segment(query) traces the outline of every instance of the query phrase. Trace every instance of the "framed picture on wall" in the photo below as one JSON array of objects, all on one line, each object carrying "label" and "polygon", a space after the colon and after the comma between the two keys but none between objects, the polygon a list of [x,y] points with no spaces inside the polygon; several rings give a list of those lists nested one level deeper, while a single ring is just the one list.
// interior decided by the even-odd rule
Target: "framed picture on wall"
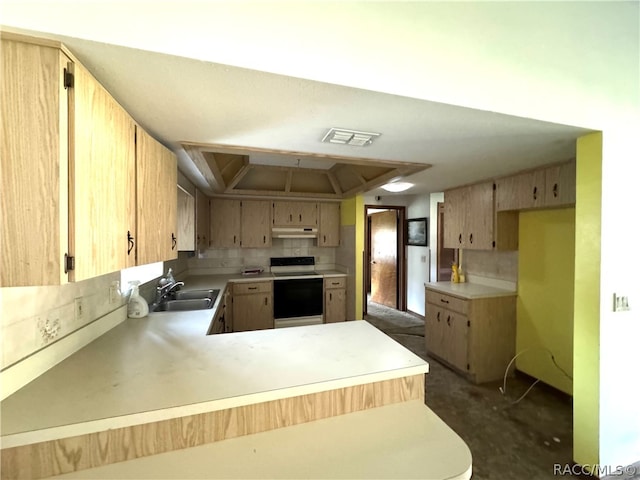
[{"label": "framed picture on wall", "polygon": [[428,218],[417,218],[413,219],[407,219],[407,245],[420,246],[428,246]]}]

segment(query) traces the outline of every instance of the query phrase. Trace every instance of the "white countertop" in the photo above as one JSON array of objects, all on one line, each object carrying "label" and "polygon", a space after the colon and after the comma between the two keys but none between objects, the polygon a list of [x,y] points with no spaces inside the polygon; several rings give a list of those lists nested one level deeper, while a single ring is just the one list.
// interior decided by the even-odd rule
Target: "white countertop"
[{"label": "white countertop", "polygon": [[472,457],[467,445],[421,401],[409,401],[237,438],[72,473],[53,477],[63,479],[213,479],[285,479],[356,478],[467,480],[471,477]]},{"label": "white countertop", "polygon": [[199,413],[428,372],[428,364],[365,321],[358,321],[206,336],[212,310],[186,312],[159,312],[142,319],[128,319],[0,403],[2,422],[2,445],[7,447]]},{"label": "white countertop", "polygon": [[424,284],[426,288],[446,294],[466,299],[483,298],[507,296],[516,296],[518,292],[514,289],[499,288],[478,283],[453,283],[449,281],[441,281],[439,282],[429,282]]}]

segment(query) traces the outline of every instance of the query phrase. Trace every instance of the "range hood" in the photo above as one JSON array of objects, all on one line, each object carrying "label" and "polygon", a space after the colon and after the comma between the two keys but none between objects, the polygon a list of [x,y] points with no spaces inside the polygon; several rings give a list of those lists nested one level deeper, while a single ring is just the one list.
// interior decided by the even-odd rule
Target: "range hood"
[{"label": "range hood", "polygon": [[318,229],[314,227],[272,227],[272,238],[317,238]]}]

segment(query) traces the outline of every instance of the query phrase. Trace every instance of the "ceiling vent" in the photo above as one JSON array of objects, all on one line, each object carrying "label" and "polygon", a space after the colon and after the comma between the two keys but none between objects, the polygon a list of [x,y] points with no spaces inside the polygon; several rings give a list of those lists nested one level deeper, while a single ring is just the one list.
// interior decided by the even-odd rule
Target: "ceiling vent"
[{"label": "ceiling vent", "polygon": [[347,145],[356,146],[367,146],[371,144],[373,140],[381,135],[380,133],[365,132],[338,128],[331,128],[327,133],[322,140],[322,142]]}]

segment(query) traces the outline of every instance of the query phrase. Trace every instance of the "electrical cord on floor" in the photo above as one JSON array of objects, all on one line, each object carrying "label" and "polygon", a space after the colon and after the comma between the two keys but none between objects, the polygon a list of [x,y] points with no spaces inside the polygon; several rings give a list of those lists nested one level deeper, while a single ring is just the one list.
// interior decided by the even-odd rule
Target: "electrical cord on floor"
[{"label": "electrical cord on floor", "polygon": [[[503,380],[503,386],[498,388],[503,396],[506,395],[506,388],[507,378],[509,370],[519,356],[529,351],[534,350],[542,350],[547,352],[550,356],[553,363],[569,380],[573,381],[572,376],[567,373],[557,362],[552,352],[548,349],[544,347],[532,347],[524,350],[515,355],[511,360],[507,366],[505,372]],[[524,393],[516,400],[510,403],[514,405],[518,403],[525,398],[528,393],[534,388],[536,384],[540,382],[540,379],[536,379]]]}]

